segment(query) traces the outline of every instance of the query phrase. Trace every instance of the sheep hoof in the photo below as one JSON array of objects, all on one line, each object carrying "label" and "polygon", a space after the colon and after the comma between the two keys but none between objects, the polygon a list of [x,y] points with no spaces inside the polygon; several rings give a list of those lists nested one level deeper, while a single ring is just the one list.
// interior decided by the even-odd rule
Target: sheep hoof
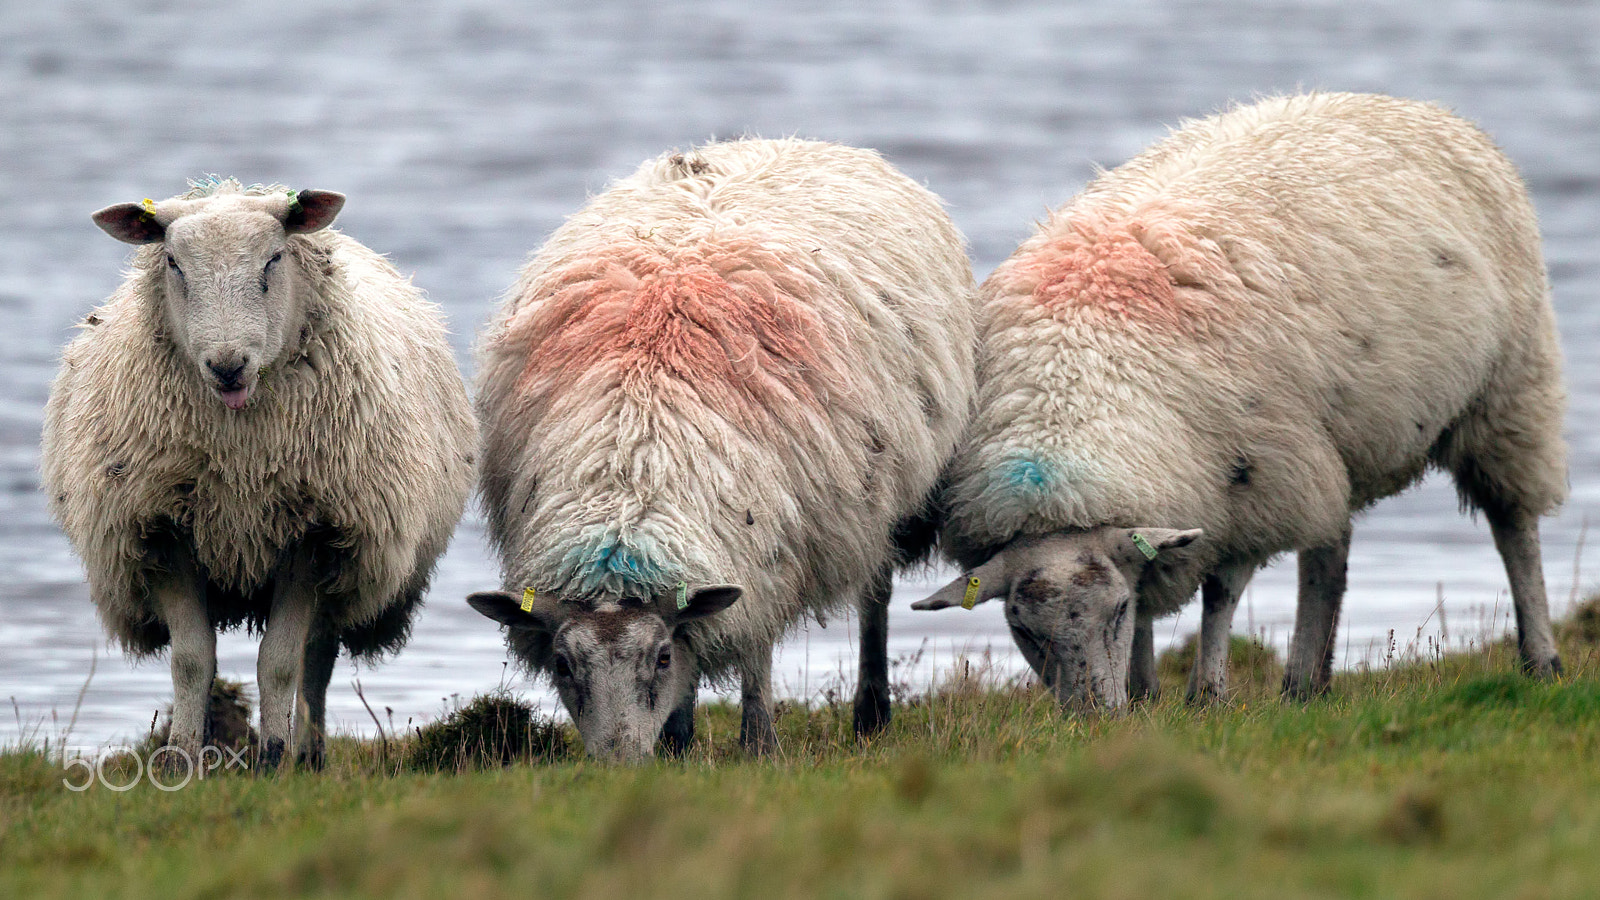
[{"label": "sheep hoof", "polygon": [[1213,685],[1209,685],[1196,689],[1191,689],[1186,696],[1187,701],[1190,705],[1200,707],[1211,707],[1228,705],[1229,701],[1225,688]]},{"label": "sheep hoof", "polygon": [[1284,702],[1308,702],[1327,692],[1329,684],[1325,678],[1320,683],[1313,679],[1286,674],[1282,682],[1281,691],[1281,697]]},{"label": "sheep hoof", "polygon": [[169,743],[160,748],[150,756],[149,760],[151,768],[164,776],[183,776],[194,774],[204,777],[204,773],[198,762],[202,757],[203,745],[187,743]]},{"label": "sheep hoof", "polygon": [[777,735],[771,719],[764,710],[754,715],[746,714],[741,723],[740,744],[744,751],[753,756],[768,756],[776,750],[778,745]]},{"label": "sheep hoof", "polygon": [[1552,655],[1542,660],[1534,659],[1524,655],[1521,660],[1521,669],[1524,674],[1532,678],[1543,680],[1550,680],[1560,677],[1563,673],[1563,667],[1558,655]]},{"label": "sheep hoof", "polygon": [[866,737],[874,735],[886,728],[891,718],[891,709],[890,698],[887,691],[883,686],[862,684],[859,688],[854,703],[854,732],[859,737]]},{"label": "sheep hoof", "polygon": [[285,752],[285,743],[282,738],[274,737],[266,741],[261,753],[259,771],[264,773],[277,771],[281,763]]},{"label": "sheep hoof", "polygon": [[325,768],[325,753],[321,745],[303,750],[298,754],[297,761],[298,766],[309,771],[320,772]]}]

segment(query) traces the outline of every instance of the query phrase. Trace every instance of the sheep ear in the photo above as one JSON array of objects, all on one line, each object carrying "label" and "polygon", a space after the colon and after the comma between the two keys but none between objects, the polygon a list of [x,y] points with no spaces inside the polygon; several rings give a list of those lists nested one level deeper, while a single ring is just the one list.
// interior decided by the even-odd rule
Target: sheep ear
[{"label": "sheep ear", "polygon": [[696,589],[691,593],[686,593],[684,598],[685,606],[678,608],[675,596],[658,601],[663,608],[670,607],[666,612],[672,625],[675,626],[709,616],[727,609],[742,597],[743,589],[736,585],[708,585]]},{"label": "sheep ear", "polygon": [[1133,528],[1119,530],[1119,538],[1113,551],[1118,563],[1143,565],[1155,560],[1161,552],[1187,546],[1204,534],[1202,529]]},{"label": "sheep ear", "polygon": [[468,604],[481,614],[513,629],[528,629],[542,631],[554,631],[558,623],[547,605],[542,603],[532,605],[531,609],[524,609],[522,601],[518,596],[506,591],[489,591],[470,594],[467,599]]},{"label": "sheep ear", "polygon": [[158,222],[149,206],[137,203],[122,203],[106,207],[92,214],[92,219],[97,226],[111,236],[122,242],[139,245],[164,241],[165,226]]},{"label": "sheep ear", "polygon": [[285,232],[289,234],[302,234],[318,231],[331,225],[346,201],[345,195],[336,192],[316,190],[302,190],[293,195],[284,222]]},{"label": "sheep ear", "polygon": [[1007,576],[1002,551],[983,565],[952,581],[928,597],[911,605],[914,610],[934,610],[957,606],[968,608],[1008,594],[1011,586]]}]

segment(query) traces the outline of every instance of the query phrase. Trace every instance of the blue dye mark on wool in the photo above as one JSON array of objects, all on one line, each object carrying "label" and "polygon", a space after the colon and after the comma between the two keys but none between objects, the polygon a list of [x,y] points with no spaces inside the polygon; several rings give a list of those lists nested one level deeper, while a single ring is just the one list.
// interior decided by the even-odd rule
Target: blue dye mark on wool
[{"label": "blue dye mark on wool", "polygon": [[1031,492],[1042,492],[1047,489],[1048,482],[1052,480],[1052,474],[1044,462],[1034,459],[1015,459],[1004,465],[999,473],[999,480],[1006,486],[1015,490]]},{"label": "blue dye mark on wool", "polygon": [[1048,493],[1059,476],[1054,465],[1047,460],[1023,457],[1009,460],[1001,464],[994,473],[994,483],[997,487],[1017,493],[1035,495]]},{"label": "blue dye mark on wool", "polygon": [[237,179],[221,176],[214,173],[209,173],[197,179],[189,179],[188,184],[192,194],[202,196],[208,196],[215,193],[221,187],[228,185],[237,189],[240,185]]},{"label": "blue dye mark on wool", "polygon": [[220,193],[242,193],[248,195],[263,196],[275,193],[284,193],[289,189],[279,184],[267,184],[255,183],[245,187],[237,178],[222,176],[212,173],[188,181],[189,190],[182,195],[183,199],[199,199],[214,196]]},{"label": "blue dye mark on wool", "polygon": [[584,540],[566,552],[561,565],[568,588],[585,594],[602,593],[624,596],[647,596],[666,590],[682,578],[680,567],[663,560],[654,540],[641,536],[622,538],[609,530]]},{"label": "blue dye mark on wool", "polygon": [[1044,521],[1058,523],[1083,517],[1086,502],[1094,495],[1100,467],[1066,454],[1036,454],[1025,450],[1005,455],[993,461],[966,485],[966,501],[982,512],[981,517],[991,523],[1005,523],[1004,528],[1019,528],[1031,522]]}]

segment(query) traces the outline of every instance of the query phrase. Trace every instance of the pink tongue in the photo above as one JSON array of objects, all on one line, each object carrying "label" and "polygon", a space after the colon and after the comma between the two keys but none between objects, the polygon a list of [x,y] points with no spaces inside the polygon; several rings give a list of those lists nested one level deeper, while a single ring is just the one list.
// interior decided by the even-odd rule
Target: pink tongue
[{"label": "pink tongue", "polygon": [[238,410],[244,408],[253,389],[253,384],[238,390],[230,391],[219,391],[220,396],[227,407],[233,410]]}]

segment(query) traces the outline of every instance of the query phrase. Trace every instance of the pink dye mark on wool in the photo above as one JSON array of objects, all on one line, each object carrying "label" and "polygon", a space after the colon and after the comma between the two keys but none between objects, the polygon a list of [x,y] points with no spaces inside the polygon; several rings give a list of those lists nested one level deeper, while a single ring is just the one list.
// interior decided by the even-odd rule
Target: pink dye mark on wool
[{"label": "pink dye mark on wool", "polygon": [[499,341],[526,348],[527,358],[518,388],[536,406],[594,371],[639,402],[678,402],[685,398],[744,425],[812,413],[846,383],[840,347],[816,311],[805,299],[820,288],[802,270],[787,263],[782,254],[750,239],[724,239],[669,253],[644,243],[624,248],[601,261],[581,263],[542,281],[539,300],[515,314]]},{"label": "pink dye mark on wool", "polygon": [[[1057,316],[1101,316],[1158,329],[1191,332],[1205,327],[1217,311],[1216,297],[1193,280],[1218,267],[1197,244],[1175,238],[1170,229],[1137,222],[1099,229],[1078,221],[1073,226],[1009,265],[1003,277],[1005,292],[1030,294],[1036,304]],[[1165,251],[1180,254],[1178,264],[1168,265],[1145,245],[1154,240]]]}]

